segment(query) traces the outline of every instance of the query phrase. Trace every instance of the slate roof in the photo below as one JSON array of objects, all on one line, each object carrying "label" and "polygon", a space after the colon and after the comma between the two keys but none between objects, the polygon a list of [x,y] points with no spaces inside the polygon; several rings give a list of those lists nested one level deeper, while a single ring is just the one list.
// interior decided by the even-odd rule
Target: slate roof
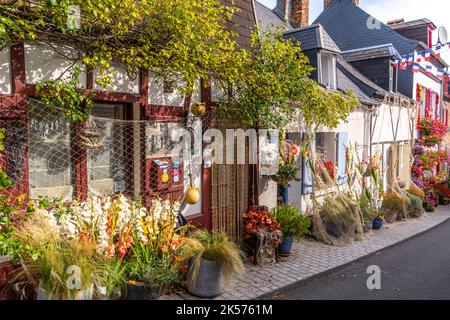
[{"label": "slate roof", "polygon": [[288,31],[284,33],[286,38],[293,38],[301,42],[301,47],[304,52],[311,49],[322,49],[330,51],[336,53],[340,53],[341,51],[334,41],[320,24],[316,24],[303,28],[299,28]]},{"label": "slate roof", "polygon": [[[354,5],[351,0],[334,0],[330,6],[321,13],[314,23],[320,23],[342,51],[352,50],[352,49],[372,47],[389,43],[393,44],[400,54],[407,54],[413,52],[417,47],[419,42],[416,40],[412,40],[405,37],[396,32],[384,23],[379,22],[373,17],[358,6]],[[368,26],[373,28],[368,30]]]},{"label": "slate roof", "polygon": [[344,57],[346,61],[350,62],[363,60],[370,59],[399,56],[399,54],[395,48],[392,44],[386,44],[384,45],[376,46],[368,48],[355,49],[342,52],[342,56]]},{"label": "slate roof", "polygon": [[279,28],[283,30],[291,30],[292,28],[291,24],[286,23],[272,10],[257,1],[255,1],[256,12],[257,16],[258,25],[260,29],[265,31],[273,26]]},{"label": "slate roof", "polygon": [[256,26],[255,14],[253,8],[252,0],[221,0],[222,4],[230,7],[234,6],[240,9],[233,15],[233,21],[229,23],[229,27],[234,24],[235,28],[234,31],[240,35],[237,39],[238,44],[243,48],[248,49],[250,45],[250,39],[252,31]]}]

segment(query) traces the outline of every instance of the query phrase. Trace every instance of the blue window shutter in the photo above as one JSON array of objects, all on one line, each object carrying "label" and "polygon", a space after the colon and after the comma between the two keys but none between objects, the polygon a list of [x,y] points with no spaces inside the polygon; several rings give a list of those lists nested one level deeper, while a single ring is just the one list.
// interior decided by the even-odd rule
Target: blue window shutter
[{"label": "blue window shutter", "polygon": [[337,136],[337,149],[336,147],[337,152],[338,172],[338,183],[340,184],[344,184],[347,182],[346,167],[346,148],[348,148],[349,144],[349,138],[348,133],[338,133]]},{"label": "blue window shutter", "polygon": [[[304,195],[311,194],[313,190],[313,176],[309,163],[309,158],[307,157],[303,157],[303,162],[302,160],[303,165],[302,176],[302,194]],[[315,137],[311,142],[311,148],[315,149]]]}]

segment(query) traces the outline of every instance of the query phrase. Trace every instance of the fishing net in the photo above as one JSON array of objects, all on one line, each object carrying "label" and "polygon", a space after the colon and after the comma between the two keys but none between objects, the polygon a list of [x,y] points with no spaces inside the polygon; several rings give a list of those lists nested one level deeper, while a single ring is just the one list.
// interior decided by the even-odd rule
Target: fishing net
[{"label": "fishing net", "polygon": [[335,166],[330,166],[330,162],[325,162],[322,155],[311,145],[306,144],[309,158],[309,167],[312,173],[314,184],[313,191],[311,195],[312,203],[310,210],[311,218],[313,222],[313,233],[318,240],[330,245],[342,245],[356,240],[357,241],[365,239],[365,225],[366,215],[373,216],[377,205],[377,188],[369,182],[366,172],[368,168],[363,168],[359,166],[358,155],[351,146],[346,149],[346,175],[345,179],[338,179]]},{"label": "fishing net", "polygon": [[[173,157],[173,150],[180,141],[173,138],[187,127],[187,123],[161,122],[132,119],[140,116],[140,110],[134,110],[132,106],[108,104],[95,104],[87,121],[76,123],[67,120],[58,108],[49,106],[38,100],[27,98],[26,104],[14,104],[0,111],[1,127],[6,128],[5,149],[2,154],[2,165],[12,182],[11,193],[29,193],[32,199],[44,197],[66,200],[86,198],[92,195],[102,195],[123,194],[130,198],[150,204],[152,199],[157,197],[164,200],[181,201],[188,186],[200,187],[200,165],[195,165],[192,160],[194,156],[180,153],[180,157]],[[18,115],[12,112],[19,107],[23,112]],[[200,212],[199,207],[192,208]],[[193,142],[188,139],[185,144]]]}]

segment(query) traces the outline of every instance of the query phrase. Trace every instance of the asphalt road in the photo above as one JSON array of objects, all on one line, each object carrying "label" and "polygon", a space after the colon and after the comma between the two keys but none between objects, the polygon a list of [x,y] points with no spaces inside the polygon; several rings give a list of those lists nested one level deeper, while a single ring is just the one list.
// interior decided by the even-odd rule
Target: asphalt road
[{"label": "asphalt road", "polygon": [[[379,299],[390,300],[409,300],[450,299],[450,220],[421,235],[399,245],[389,248],[346,267],[336,270],[329,274],[301,282],[289,288],[285,291],[281,291],[266,299],[287,300],[375,300]],[[367,268],[373,265],[379,266],[381,271],[381,290],[369,290],[366,283],[370,276],[367,272]]]}]

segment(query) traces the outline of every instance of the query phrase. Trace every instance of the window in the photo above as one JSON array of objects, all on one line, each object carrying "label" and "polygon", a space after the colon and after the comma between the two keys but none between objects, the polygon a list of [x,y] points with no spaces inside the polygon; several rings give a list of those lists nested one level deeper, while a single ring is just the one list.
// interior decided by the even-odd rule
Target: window
[{"label": "window", "polygon": [[390,73],[389,90],[392,92],[397,92],[398,75],[397,70],[398,72],[398,68],[394,68],[393,63],[392,61],[390,64]]},{"label": "window", "polygon": [[319,82],[326,87],[333,90],[337,90],[336,77],[336,58],[334,54],[321,52],[319,55]]}]

